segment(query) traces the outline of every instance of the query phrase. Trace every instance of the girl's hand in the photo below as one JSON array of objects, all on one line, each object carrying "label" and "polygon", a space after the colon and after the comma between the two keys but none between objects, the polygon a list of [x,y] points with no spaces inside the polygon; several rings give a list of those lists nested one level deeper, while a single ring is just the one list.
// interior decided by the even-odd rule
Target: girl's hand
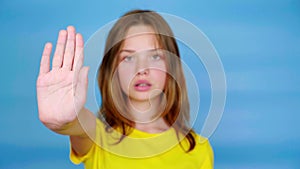
[{"label": "girl's hand", "polygon": [[52,44],[48,42],[45,46],[40,65],[40,71],[37,80],[37,96],[39,116],[40,120],[45,124],[45,126],[54,131],[58,131],[63,130],[77,118],[77,113],[84,108],[84,106],[86,99],[88,76],[88,67],[83,67],[83,52],[84,44],[82,36],[78,33],[76,34],[74,26],[70,26],[65,30],[60,30],[52,63],[52,68],[50,71],[50,56],[52,49]]}]

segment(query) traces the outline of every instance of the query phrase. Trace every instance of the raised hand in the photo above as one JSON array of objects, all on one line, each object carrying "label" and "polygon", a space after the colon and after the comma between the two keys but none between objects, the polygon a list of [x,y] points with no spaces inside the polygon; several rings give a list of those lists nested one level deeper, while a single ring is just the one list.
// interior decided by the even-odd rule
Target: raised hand
[{"label": "raised hand", "polygon": [[45,45],[40,65],[40,70],[36,85],[37,87],[37,96],[39,116],[40,120],[50,129],[55,131],[62,130],[70,123],[72,123],[76,118],[79,111],[84,108],[84,105],[86,101],[88,67],[83,67],[83,50],[84,44],[82,36],[78,33],[76,34],[74,26],[70,26],[65,30],[60,30],[52,63],[52,68],[50,71],[50,57],[52,49],[52,44],[48,43]]}]

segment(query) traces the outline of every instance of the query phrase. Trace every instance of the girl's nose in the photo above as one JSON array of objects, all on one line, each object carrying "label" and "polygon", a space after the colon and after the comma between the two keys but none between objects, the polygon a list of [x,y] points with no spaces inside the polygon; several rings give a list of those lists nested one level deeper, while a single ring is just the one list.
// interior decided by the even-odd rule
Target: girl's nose
[{"label": "girl's nose", "polygon": [[136,71],[138,75],[145,75],[149,74],[149,69],[148,65],[149,66],[148,62],[147,57],[146,55],[139,55],[136,63],[137,64],[136,67],[137,70]]},{"label": "girl's nose", "polygon": [[147,68],[142,69],[138,70],[138,73],[136,74],[141,75],[148,75],[149,73],[149,69]]}]

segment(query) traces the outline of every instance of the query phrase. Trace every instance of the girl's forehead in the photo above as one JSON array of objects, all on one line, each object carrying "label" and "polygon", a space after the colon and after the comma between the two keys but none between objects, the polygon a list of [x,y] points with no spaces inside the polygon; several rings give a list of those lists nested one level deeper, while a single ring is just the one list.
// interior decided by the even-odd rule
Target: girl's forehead
[{"label": "girl's forehead", "polygon": [[125,38],[131,37],[136,35],[143,34],[155,34],[155,33],[154,29],[150,26],[144,25],[133,25],[135,26],[131,26],[127,31]]},{"label": "girl's forehead", "polygon": [[158,48],[159,44],[157,39],[155,31],[151,28],[153,27],[142,25],[136,25],[138,26],[133,26],[128,30],[124,40],[123,47],[123,49],[127,49],[136,51],[143,50],[153,49]]}]

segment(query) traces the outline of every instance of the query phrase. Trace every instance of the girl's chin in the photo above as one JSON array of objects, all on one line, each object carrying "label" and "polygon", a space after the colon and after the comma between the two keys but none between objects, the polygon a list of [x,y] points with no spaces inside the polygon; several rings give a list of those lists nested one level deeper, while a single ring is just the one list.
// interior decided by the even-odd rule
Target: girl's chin
[{"label": "girl's chin", "polygon": [[158,94],[152,94],[147,92],[147,93],[136,95],[130,95],[129,97],[131,101],[145,102],[149,102],[149,100],[153,101],[157,99],[160,99],[159,95],[160,96],[159,92]]}]

